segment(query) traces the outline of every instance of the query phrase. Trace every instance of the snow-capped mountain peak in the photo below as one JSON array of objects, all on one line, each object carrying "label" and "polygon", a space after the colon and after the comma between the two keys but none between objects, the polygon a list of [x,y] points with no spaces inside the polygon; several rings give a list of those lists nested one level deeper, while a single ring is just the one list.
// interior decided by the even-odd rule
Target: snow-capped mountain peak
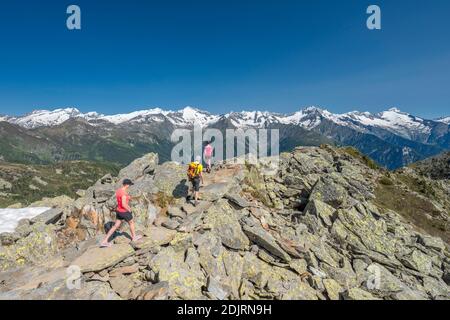
[{"label": "snow-capped mountain peak", "polygon": [[410,140],[420,139],[425,141],[426,137],[430,135],[433,127],[440,122],[450,124],[450,117],[434,120],[426,120],[411,115],[394,108],[375,114],[368,112],[354,111],[342,114],[334,114],[325,109],[315,106],[305,107],[296,112],[289,114],[274,113],[266,111],[251,111],[233,112],[222,115],[215,115],[191,106],[187,106],[177,111],[170,111],[158,108],[145,109],[129,113],[112,115],[105,115],[94,112],[81,113],[77,108],[62,108],[54,110],[37,110],[21,117],[0,116],[0,121],[7,121],[29,129],[44,126],[55,126],[73,118],[81,118],[96,126],[106,122],[117,125],[125,123],[148,124],[167,121],[176,127],[188,127],[194,125],[208,126],[215,123],[222,119],[228,119],[233,126],[240,128],[250,127],[257,128],[264,128],[271,124],[296,125],[312,130],[320,126],[324,121],[347,127],[361,132],[377,134],[375,130],[384,130]]},{"label": "snow-capped mountain peak", "polygon": [[266,111],[244,111],[240,112],[233,112],[223,115],[222,118],[229,119],[233,126],[239,128],[252,127],[263,128],[270,124],[279,122],[279,115],[277,114]]},{"label": "snow-capped mountain peak", "polygon": [[214,121],[217,120],[218,116],[214,116],[209,113],[193,107],[188,106],[178,111],[165,110],[158,108],[137,111],[125,114],[102,116],[97,119],[99,119],[110,122],[114,124],[121,124],[126,122],[143,123],[168,121],[177,126],[187,126],[195,124],[205,125]]},{"label": "snow-capped mountain peak", "polygon": [[61,124],[66,121],[72,118],[82,116],[82,113],[78,109],[74,108],[61,108],[50,111],[48,110],[36,110],[22,117],[12,117],[7,121],[12,122],[26,128],[33,128],[41,126],[53,126]]},{"label": "snow-capped mountain peak", "polygon": [[448,124],[450,124],[450,116],[448,117],[444,117],[437,119],[438,122],[442,122]]},{"label": "snow-capped mountain peak", "polygon": [[106,115],[101,115],[98,119],[110,122],[114,124],[121,124],[126,122],[133,121],[141,122],[149,117],[157,115],[163,115],[167,112],[159,108],[154,108],[152,109],[136,111],[130,113],[122,114],[110,115],[104,116]]},{"label": "snow-capped mountain peak", "polygon": [[399,109],[395,107],[391,107],[393,108],[388,109],[388,112],[397,113],[401,113],[403,112]]},{"label": "snow-capped mountain peak", "polygon": [[182,109],[175,112],[170,111],[165,114],[166,118],[173,124],[179,126],[186,126],[197,125],[204,126],[211,123],[216,122],[220,116],[213,115],[208,112],[190,106],[186,106],[186,107]]}]

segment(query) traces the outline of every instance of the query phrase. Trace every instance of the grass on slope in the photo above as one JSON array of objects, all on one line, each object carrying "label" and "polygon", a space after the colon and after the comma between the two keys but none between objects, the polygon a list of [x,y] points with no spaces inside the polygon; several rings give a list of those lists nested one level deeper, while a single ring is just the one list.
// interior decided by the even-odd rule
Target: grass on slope
[{"label": "grass on slope", "polygon": [[440,213],[433,204],[432,200],[438,201],[441,204],[445,204],[445,199],[438,199],[434,190],[426,181],[401,174],[393,174],[388,177],[384,176],[379,179],[375,193],[377,205],[383,208],[395,211],[419,229],[423,230],[431,235],[440,237],[450,245],[450,226],[440,217]]},{"label": "grass on slope", "polygon": [[380,165],[379,165],[372,159],[366,155],[362,154],[359,150],[353,147],[341,147],[341,151],[342,150],[348,154],[359,160],[366,165],[371,169],[376,170],[376,169],[380,169]]},{"label": "grass on slope", "polygon": [[28,165],[0,162],[0,178],[12,184],[12,188],[0,190],[0,208],[19,203],[26,205],[46,197],[53,197],[63,195],[67,195],[74,198],[78,189],[86,189],[95,183],[99,178],[108,173],[116,175],[120,169],[116,165],[107,163],[82,161],[73,161],[71,162],[65,162],[49,165]]}]

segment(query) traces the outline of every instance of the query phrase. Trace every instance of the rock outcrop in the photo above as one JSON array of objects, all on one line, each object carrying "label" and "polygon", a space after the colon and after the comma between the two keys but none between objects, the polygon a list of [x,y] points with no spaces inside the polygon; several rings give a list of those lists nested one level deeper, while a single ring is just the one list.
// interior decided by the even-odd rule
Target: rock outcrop
[{"label": "rock outcrop", "polygon": [[[171,162],[158,165],[157,155],[148,155],[122,170],[118,178],[106,175],[74,201],[64,202],[45,215],[28,224],[29,229],[16,239],[6,241],[0,250],[0,299],[215,299],[306,299],[310,300],[449,299],[450,259],[447,242],[427,234],[398,213],[379,205],[376,190],[380,179],[386,172],[369,166],[361,159],[341,149],[324,146],[320,148],[298,148],[291,153],[281,154],[278,171],[269,176],[260,165],[240,164],[229,161],[217,165],[211,174],[206,174],[199,205],[194,206],[186,199],[189,187],[184,166]],[[113,235],[114,246],[100,249],[97,244],[114,219],[114,191],[121,179],[132,177],[137,182],[129,191],[135,197],[132,203],[138,231],[143,237],[141,241],[131,242],[127,225]]]}]

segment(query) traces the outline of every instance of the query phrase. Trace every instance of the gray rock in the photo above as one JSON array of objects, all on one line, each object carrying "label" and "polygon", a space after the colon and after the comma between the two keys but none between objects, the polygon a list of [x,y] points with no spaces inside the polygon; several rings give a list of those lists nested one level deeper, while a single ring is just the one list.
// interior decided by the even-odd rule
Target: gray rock
[{"label": "gray rock", "polygon": [[163,281],[156,284],[154,284],[145,288],[141,294],[143,300],[165,300],[169,298],[171,294],[170,286],[168,282],[164,281]]},{"label": "gray rock", "polygon": [[107,268],[117,264],[133,254],[134,252],[133,248],[128,244],[117,244],[119,245],[114,245],[110,248],[104,248],[94,247],[89,249],[71,263],[73,265],[78,266],[83,273],[88,272],[96,271],[100,271]]},{"label": "gray rock", "polygon": [[159,213],[160,209],[151,203],[148,204],[147,213],[147,222],[146,220],[147,225],[152,225],[156,219],[156,218]]},{"label": "gray rock", "polygon": [[318,218],[320,218],[324,226],[329,227],[333,226],[332,225],[332,216],[335,210],[334,208],[327,204],[319,200],[313,199],[313,200],[309,202],[305,209],[305,215],[310,214]]},{"label": "gray rock", "polygon": [[428,277],[424,277],[423,280],[423,286],[425,290],[433,299],[437,299],[440,297],[444,297],[448,298],[450,292],[449,288],[444,281],[435,279],[436,278]]},{"label": "gray rock", "polygon": [[53,224],[57,223],[60,219],[63,213],[63,210],[59,208],[53,208],[31,219],[31,222],[34,224],[42,223],[47,224]]},{"label": "gray rock", "polygon": [[324,177],[319,180],[313,188],[309,200],[319,200],[330,205],[335,208],[341,207],[347,205],[348,199],[348,194],[345,188],[341,185],[337,184],[331,179]]},{"label": "gray rock", "polygon": [[150,153],[134,161],[128,166],[120,171],[118,177],[119,183],[121,183],[123,179],[129,179],[134,180],[154,171],[158,164],[159,160],[158,155],[154,153]]},{"label": "gray rock", "polygon": [[373,263],[366,268],[367,272],[367,277],[364,282],[364,286],[368,291],[375,292],[380,292],[384,294],[395,293],[403,292],[398,298],[402,296],[406,296],[412,290],[399,279],[393,275],[390,271],[381,265],[376,263]]},{"label": "gray rock", "polygon": [[206,284],[206,280],[197,263],[196,267],[188,265],[185,261],[184,252],[177,252],[171,247],[165,247],[151,260],[149,266],[158,276],[158,281],[164,281],[168,283],[168,286],[171,292],[173,292],[174,296],[183,299],[198,299],[202,298],[202,289]]},{"label": "gray rock", "polygon": [[442,239],[421,234],[418,239],[421,244],[428,248],[431,248],[439,251],[443,251],[445,248],[445,244]]},{"label": "gray rock", "polygon": [[187,167],[178,164],[173,162],[166,162],[156,167],[154,175],[153,182],[155,190],[154,192],[163,194],[167,197],[178,199],[187,197],[189,188],[189,184],[187,180]]},{"label": "gray rock", "polygon": [[251,241],[259,245],[275,256],[279,258],[284,261],[289,262],[291,259],[289,255],[278,245],[276,241],[270,233],[266,232],[263,228],[259,226],[255,226],[251,227],[247,225],[243,225],[243,230],[244,232]]},{"label": "gray rock", "polygon": [[213,277],[209,276],[211,277],[208,277],[208,282],[207,289],[209,294],[213,297],[219,300],[225,300],[229,295],[229,294],[222,286],[220,282]]},{"label": "gray rock", "polygon": [[93,192],[93,198],[99,203],[105,202],[115,195],[115,187],[112,185],[98,185],[94,187]]},{"label": "gray rock", "polygon": [[381,299],[374,297],[371,293],[361,289],[357,288],[352,288],[350,289],[345,291],[341,294],[344,300],[379,300]]},{"label": "gray rock", "polygon": [[204,223],[211,225],[213,231],[221,240],[224,246],[237,250],[242,250],[249,244],[249,240],[242,230],[241,226],[238,221],[239,219],[238,215],[235,210],[231,207],[227,201],[222,199],[220,200],[205,213],[204,219]]},{"label": "gray rock", "polygon": [[231,182],[222,182],[220,183],[214,183],[204,187],[201,190],[201,198],[204,200],[213,202],[223,197],[230,190],[232,186]]},{"label": "gray rock", "polygon": [[164,227],[171,230],[176,230],[180,225],[181,224],[177,222],[177,221],[169,219],[169,220],[163,222],[162,225]]},{"label": "gray rock", "polygon": [[178,229],[178,231],[183,232],[191,232],[200,227],[203,223],[202,218],[203,220],[203,213],[201,212],[197,212],[199,213],[194,213],[186,217],[181,224]]},{"label": "gray rock", "polygon": [[14,243],[8,246],[0,246],[0,271],[7,270],[11,268],[24,266],[28,264],[34,264],[41,263],[47,260],[57,252],[58,248],[55,229],[55,225],[35,224],[31,228],[33,229],[28,236],[19,239]]},{"label": "gray rock", "polygon": [[167,212],[170,217],[180,217],[178,218],[184,219],[186,217],[186,213],[185,213],[178,207],[176,207],[170,206]]},{"label": "gray rock", "polygon": [[146,237],[141,240],[137,242],[133,242],[132,245],[135,249],[141,251],[141,252],[146,251],[148,252],[152,248],[170,243],[176,234],[176,231],[171,230],[164,228],[151,226],[145,230]]},{"label": "gray rock", "polygon": [[130,278],[123,275],[120,275],[116,277],[111,277],[109,281],[113,290],[118,294],[121,298],[126,299],[129,297],[130,293],[134,286],[133,282]]},{"label": "gray rock", "polygon": [[224,197],[234,204],[241,208],[246,208],[251,206],[251,203],[250,203],[246,200],[240,196],[234,193],[228,193],[224,195]]},{"label": "gray rock", "polygon": [[338,300],[340,299],[340,295],[344,290],[339,284],[339,283],[332,279],[323,279],[323,281],[322,281],[328,296],[330,300]]},{"label": "gray rock", "polygon": [[4,246],[8,246],[12,245],[18,240],[21,238],[19,234],[15,233],[14,233],[5,232],[0,234],[0,244]]},{"label": "gray rock", "polygon": [[307,271],[307,261],[303,259],[294,259],[290,261],[289,266],[290,268],[294,270],[300,275],[302,275],[306,273]]},{"label": "gray rock", "polygon": [[402,261],[404,265],[415,270],[416,270],[425,275],[427,275],[430,273],[432,266],[432,262],[429,256],[416,249],[409,255],[403,258]]},{"label": "gray rock", "polygon": [[184,212],[188,215],[191,215],[196,213],[200,213],[205,211],[213,205],[213,203],[209,201],[200,200],[198,204],[194,205],[194,201],[190,201],[182,205],[182,208]]}]

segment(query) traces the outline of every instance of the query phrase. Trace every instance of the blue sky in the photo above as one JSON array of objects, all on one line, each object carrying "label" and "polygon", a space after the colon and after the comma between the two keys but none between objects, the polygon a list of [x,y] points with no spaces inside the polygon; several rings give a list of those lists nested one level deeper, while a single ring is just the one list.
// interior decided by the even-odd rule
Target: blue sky
[{"label": "blue sky", "polygon": [[[257,0],[160,0],[118,0],[26,1],[19,0],[3,2],[0,11],[0,114],[22,114],[35,109],[74,106],[85,112],[94,110],[108,114],[158,106],[175,110],[190,104],[215,113],[255,109],[290,113],[308,105],[322,106],[333,112],[357,110],[377,112],[393,106],[414,114],[431,118],[450,114],[450,21],[450,1],[446,0],[351,0],[279,1]],[[69,31],[66,27],[66,7],[71,4],[80,5],[82,12],[82,31]],[[366,28],[366,8],[371,4],[380,5],[382,12],[382,31],[371,31]]]}]

